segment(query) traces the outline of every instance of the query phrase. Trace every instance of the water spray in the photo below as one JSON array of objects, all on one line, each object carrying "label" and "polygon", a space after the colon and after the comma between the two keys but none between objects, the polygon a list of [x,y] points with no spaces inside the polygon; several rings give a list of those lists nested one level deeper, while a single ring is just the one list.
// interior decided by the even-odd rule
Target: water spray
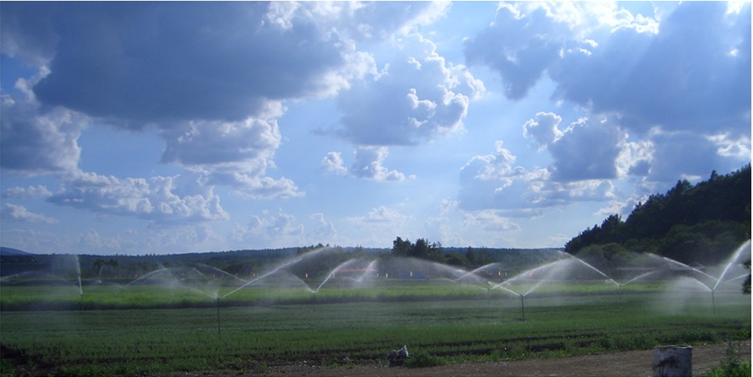
[{"label": "water spray", "polygon": [[218,336],[220,339],[221,341],[221,326],[220,307],[220,297],[218,296],[216,297],[217,317],[217,324]]},{"label": "water spray", "polygon": [[83,310],[83,292],[81,276],[80,263],[78,259],[78,257],[76,257],[76,267],[78,283],[80,300],[80,310]]}]

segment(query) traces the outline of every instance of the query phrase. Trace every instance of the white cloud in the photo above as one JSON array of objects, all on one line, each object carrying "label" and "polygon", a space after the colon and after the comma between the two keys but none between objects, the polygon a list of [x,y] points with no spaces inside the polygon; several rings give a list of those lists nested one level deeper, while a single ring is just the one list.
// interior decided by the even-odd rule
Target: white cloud
[{"label": "white cloud", "polygon": [[305,196],[305,192],[300,191],[294,181],[283,177],[277,179],[265,176],[261,176],[232,171],[215,171],[210,173],[210,183],[220,185],[225,185],[235,188],[239,195],[252,199],[272,199],[300,197]]},{"label": "white cloud", "polygon": [[0,99],[0,166],[24,174],[39,174],[68,171],[77,167],[81,151],[78,141],[82,131],[88,125],[88,118],[78,113],[59,107],[47,108],[43,109],[36,100],[28,86],[42,77],[44,72],[31,80],[18,80],[16,87],[22,92],[23,98],[16,98],[4,94]]},{"label": "white cloud", "polygon": [[562,119],[559,115],[549,112],[540,112],[536,114],[535,119],[531,119],[525,122],[523,126],[524,131],[523,134],[526,138],[533,138],[537,143],[540,150],[542,150],[550,144],[555,142],[563,136],[563,132],[558,127]]},{"label": "white cloud", "polygon": [[326,219],[324,213],[316,213],[309,216],[311,220],[315,221],[315,225],[313,237],[320,240],[317,242],[326,243],[330,243],[337,235],[337,231],[333,223],[327,220]]},{"label": "white cloud", "polygon": [[25,188],[18,186],[9,188],[3,191],[2,198],[11,199],[36,199],[45,198],[51,196],[52,194],[45,185],[38,185],[36,186],[29,186]]},{"label": "white cloud", "polygon": [[399,49],[395,58],[372,80],[364,80],[354,83],[350,89],[341,93],[338,103],[342,115],[339,128],[335,133],[356,145],[383,146],[416,144],[436,139],[463,130],[462,120],[466,115],[470,99],[484,92],[483,83],[476,79],[463,67],[446,63],[445,59],[436,52],[436,45],[418,34],[411,34],[397,41]]},{"label": "white cloud", "polygon": [[77,172],[63,178],[63,190],[48,198],[49,202],[63,206],[89,210],[93,212],[121,216],[130,216],[152,221],[159,226],[189,222],[198,222],[226,220],[228,215],[220,205],[219,197],[215,195],[211,186],[207,187],[200,182],[203,178],[201,175],[168,177],[156,176],[148,180],[141,178],[130,178],[120,179],[113,176],[104,176],[93,173]]},{"label": "white cloud", "polygon": [[[180,4],[160,3],[80,4],[73,6],[56,6],[44,12],[35,4],[11,5],[4,10],[4,15],[17,21],[2,25],[9,41],[36,41],[47,38],[58,42],[42,46],[16,42],[15,49],[47,48],[44,55],[49,56],[50,74],[33,87],[42,104],[64,106],[90,115],[114,120],[127,127],[138,127],[155,122],[197,120],[236,121],[261,114],[270,102],[337,92],[330,86],[343,80],[332,80],[346,65],[345,57],[353,52],[350,44],[342,43],[327,26],[294,7],[271,22],[269,16],[285,4],[247,3],[198,3]],[[78,24],[76,29],[62,27],[73,20]],[[34,29],[30,24],[50,27]]]},{"label": "white cloud", "polygon": [[365,215],[358,217],[349,217],[348,219],[353,222],[365,226],[371,226],[393,228],[397,228],[407,221],[408,217],[395,210],[390,209],[384,206],[379,206],[374,208]]},{"label": "white cloud", "polygon": [[[712,2],[679,4],[669,16],[663,17],[658,28],[649,27],[652,32],[644,32],[639,28],[616,28],[609,33],[593,37],[600,43],[588,56],[576,53],[565,53],[562,59],[551,66],[550,75],[557,85],[554,97],[568,100],[588,108],[595,113],[619,113],[622,126],[644,134],[657,125],[668,131],[687,130],[724,130],[748,134],[750,126],[750,9],[740,15],[726,15],[726,4]],[[728,54],[737,48],[739,54]]]},{"label": "white cloud", "polygon": [[344,166],[344,162],[340,152],[333,152],[328,153],[321,161],[321,165],[324,170],[339,175],[347,175],[348,169]]},{"label": "white cloud", "polygon": [[17,205],[9,203],[4,203],[2,212],[0,214],[3,220],[15,221],[20,222],[36,223],[55,224],[59,222],[57,219],[41,214],[30,212],[28,209],[21,205]]},{"label": "white cloud", "polygon": [[242,195],[250,198],[261,199],[299,197],[304,195],[292,180],[283,177],[277,179],[267,176],[268,168],[274,166],[273,157],[280,144],[282,139],[276,120],[268,120],[250,118],[237,122],[205,122],[193,121],[176,125],[169,129],[164,129],[159,133],[165,140],[167,145],[162,157],[162,162],[176,162],[190,167],[195,171],[201,171],[208,176],[207,181],[212,184],[229,186],[234,188]]},{"label": "white cloud", "polygon": [[[502,3],[498,9],[495,19],[488,28],[482,30],[475,36],[467,40],[464,45],[467,62],[472,65],[486,65],[501,75],[507,98],[517,100],[524,98],[530,89],[552,68],[556,68],[563,57],[569,55],[576,57],[590,57],[601,43],[602,36],[627,30],[641,34],[655,34],[658,30],[658,23],[655,19],[641,15],[636,16],[612,3],[601,2],[589,3],[557,2],[553,3],[534,2]],[[635,50],[626,50],[635,55]],[[579,79],[577,75],[568,78]]]},{"label": "white cloud", "polygon": [[629,175],[640,176],[647,176],[650,168],[653,157],[654,149],[653,143],[649,140],[641,140],[633,142],[629,141],[624,142],[619,155],[616,160],[616,167],[619,177],[625,177]]},{"label": "white cloud", "polygon": [[303,2],[301,8],[310,13],[310,17],[317,19],[343,35],[359,42],[363,41],[376,42],[391,39],[394,33],[407,33],[419,26],[428,24],[445,15],[451,4],[447,2],[412,2],[408,3],[394,2]]},{"label": "white cloud", "polygon": [[741,135],[736,138],[727,133],[723,134],[719,134],[706,137],[718,147],[717,151],[718,155],[735,159],[742,162],[749,161],[751,156],[751,141],[749,135]]},{"label": "white cloud", "polygon": [[244,171],[258,172],[263,173],[282,140],[276,120],[268,120],[249,118],[242,121],[234,122],[218,122],[190,121],[186,123],[178,124],[170,128],[161,130],[160,135],[166,140],[166,148],[162,156],[162,162],[175,162],[185,165],[216,166],[241,165]]},{"label": "white cloud", "polygon": [[[749,159],[750,107],[750,4],[731,7],[724,3],[704,2],[685,2],[678,5],[655,4],[654,14],[634,14],[613,3],[525,3],[500,4],[494,23],[464,43],[467,64],[486,66],[500,74],[509,99],[524,99],[530,89],[546,74],[555,86],[551,99],[571,102],[588,112],[589,124],[577,122],[562,130],[553,114],[545,120],[542,112],[524,126],[524,135],[536,141],[540,150],[547,147],[555,161],[550,169],[557,180],[608,179],[629,175],[646,176],[653,180],[675,179],[681,176],[706,176],[709,170],[721,163],[726,169]],[[717,146],[717,156],[713,154],[702,137],[710,138]],[[601,126],[593,120],[606,115],[613,126]],[[677,132],[704,135],[697,137],[666,136]],[[692,149],[698,150],[691,158],[682,157]],[[662,130],[663,136],[657,137],[654,129]]]},{"label": "white cloud", "polygon": [[483,210],[464,214],[463,226],[480,226],[485,231],[491,232],[512,231],[518,231],[521,229],[519,225],[511,221],[506,217],[500,216],[498,212],[493,210]]},{"label": "white cloud", "polygon": [[508,210],[518,212],[522,209],[540,208],[552,205],[543,193],[551,174],[545,169],[540,169],[529,171],[522,167],[514,165],[516,158],[510,151],[502,147],[502,141],[496,141],[496,154],[474,156],[460,171],[460,190],[458,198],[459,207],[466,211],[474,211],[488,209]]},{"label": "white cloud", "polygon": [[[42,104],[63,106],[94,116],[109,119],[120,125],[136,128],[152,123],[161,124],[167,121],[236,121],[260,115],[270,103],[286,100],[333,95],[374,68],[371,56],[355,50],[355,41],[388,39],[394,32],[407,30],[440,17],[447,11],[448,3],[252,3],[157,3],[83,4],[44,6],[30,3],[7,5],[2,14],[3,53],[22,56],[50,67],[50,74],[33,87]],[[73,21],[78,26],[72,29],[65,26]]]},{"label": "white cloud", "polygon": [[510,151],[502,147],[502,143],[499,140],[496,144],[496,154],[473,157],[460,171],[460,189],[458,200],[460,209],[471,212],[489,210],[496,210],[495,215],[507,217],[541,217],[543,209],[558,206],[564,206],[577,202],[610,200],[616,196],[614,187],[610,180],[599,179],[561,180],[549,169],[539,168],[529,171],[523,167],[514,165],[516,158]]},{"label": "white cloud", "polygon": [[605,119],[597,119],[592,117],[588,119],[582,119],[571,124],[556,141],[550,144],[548,148],[554,160],[552,167],[553,178],[562,181],[571,181],[593,179],[608,179],[617,178],[616,162],[621,150],[621,145],[626,136],[617,126]]},{"label": "white cloud", "polygon": [[278,247],[302,244],[304,240],[304,226],[298,223],[297,219],[294,215],[288,214],[280,209],[276,215],[263,216],[253,215],[247,226],[236,224],[231,236],[233,240],[240,244],[247,243],[252,243],[269,247]]},{"label": "white cloud", "polygon": [[350,169],[350,173],[355,177],[369,179],[379,181],[401,181],[406,179],[404,174],[395,170],[390,170],[382,165],[383,161],[388,157],[388,149],[385,147],[361,147],[356,149],[356,157],[354,162]]}]

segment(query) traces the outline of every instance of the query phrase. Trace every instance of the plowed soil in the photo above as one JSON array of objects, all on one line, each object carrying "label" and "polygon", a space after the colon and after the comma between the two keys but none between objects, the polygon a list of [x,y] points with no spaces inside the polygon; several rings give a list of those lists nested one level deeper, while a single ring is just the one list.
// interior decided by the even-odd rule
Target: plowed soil
[{"label": "plowed soil", "polygon": [[[496,377],[505,376],[542,377],[649,377],[653,375],[652,368],[653,350],[645,350],[555,359],[546,359],[485,363],[469,363],[437,367],[412,369],[400,367],[391,368],[383,367],[359,366],[352,368],[334,369],[304,366],[293,366],[272,368],[265,374],[273,376],[328,376],[333,377],[370,376],[410,377],[459,376]],[[692,352],[692,362],[693,376],[702,376],[711,368],[719,366],[724,359],[727,348],[727,344],[716,344],[714,345],[694,346]],[[748,341],[738,345],[740,360],[751,360],[751,343]],[[224,376],[223,374],[203,373],[201,374],[184,374],[180,376]]]}]

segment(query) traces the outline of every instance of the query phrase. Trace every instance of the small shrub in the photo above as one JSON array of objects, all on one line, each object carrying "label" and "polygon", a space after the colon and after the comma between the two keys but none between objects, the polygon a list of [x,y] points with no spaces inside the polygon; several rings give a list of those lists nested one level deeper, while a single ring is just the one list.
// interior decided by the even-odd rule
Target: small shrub
[{"label": "small shrub", "polygon": [[444,360],[436,356],[431,355],[427,352],[422,350],[414,353],[406,360],[404,366],[411,368],[420,368],[427,367],[440,366],[445,364]]},{"label": "small shrub", "polygon": [[738,351],[732,343],[728,343],[725,357],[720,366],[712,369],[705,375],[708,377],[747,377],[751,376],[751,363],[747,361],[743,363],[740,359]]}]

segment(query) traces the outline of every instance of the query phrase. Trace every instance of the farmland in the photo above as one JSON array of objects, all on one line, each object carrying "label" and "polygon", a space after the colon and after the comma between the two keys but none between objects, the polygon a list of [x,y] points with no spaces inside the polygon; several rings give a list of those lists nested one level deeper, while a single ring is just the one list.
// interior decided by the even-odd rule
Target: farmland
[{"label": "farmland", "polygon": [[[314,295],[305,291],[248,289],[231,296],[218,307],[211,298],[179,289],[161,290],[144,285],[133,292],[110,286],[89,287],[81,297],[70,287],[30,286],[3,287],[2,335],[3,371],[23,370],[33,374],[98,375],[153,373],[184,371],[263,371],[274,365],[304,364],[334,367],[355,364],[385,364],[384,356],[391,350],[407,344],[411,352],[427,353],[443,363],[557,357],[635,349],[648,349],[659,344],[698,344],[750,338],[750,299],[735,290],[718,291],[712,308],[710,295],[697,291],[667,293],[650,284],[637,285],[622,294],[613,287],[595,284],[571,285],[565,293],[543,290],[525,299],[525,321],[522,321],[521,300],[514,296],[475,288],[416,283],[361,290],[326,288]],[[33,310],[19,298],[51,294],[73,310]],[[110,295],[112,301],[98,309],[95,303]],[[174,305],[150,305],[170,300]]]}]

